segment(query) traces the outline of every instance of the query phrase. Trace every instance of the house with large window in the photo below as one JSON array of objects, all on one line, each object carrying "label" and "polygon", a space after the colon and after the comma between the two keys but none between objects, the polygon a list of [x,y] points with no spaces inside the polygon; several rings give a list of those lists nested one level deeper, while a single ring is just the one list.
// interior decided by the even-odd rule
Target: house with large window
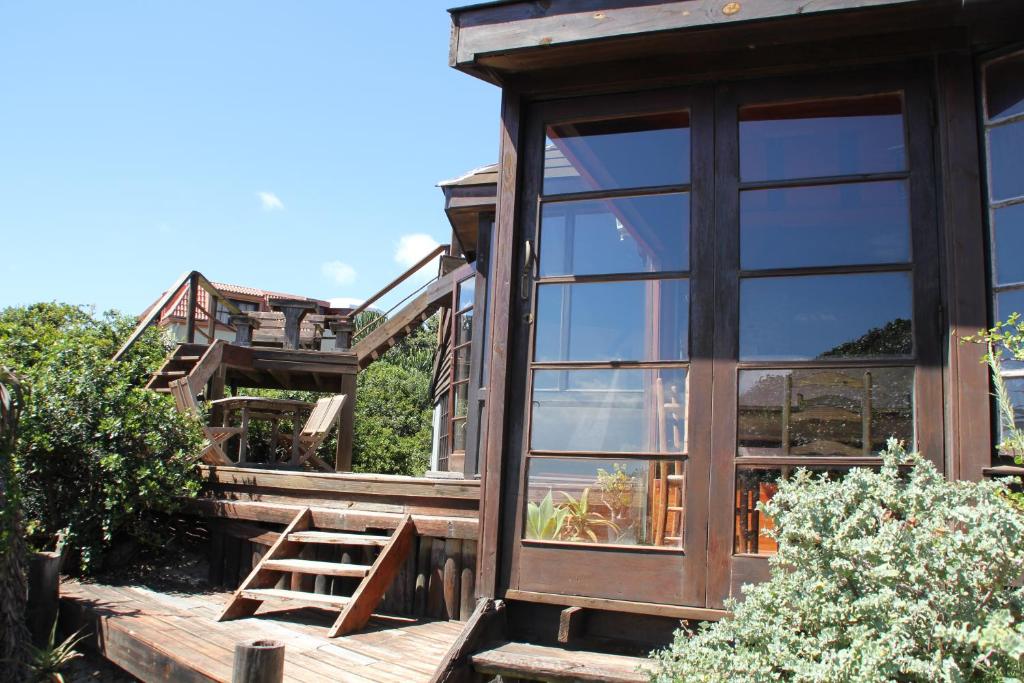
[{"label": "house with large window", "polygon": [[[435,277],[379,327],[349,345],[350,317],[324,320],[340,333],[331,349],[252,347],[242,313],[239,333],[189,386],[188,400],[208,399],[227,382],[278,382],[354,397],[354,376],[427,316],[442,311],[432,382],[435,433],[432,467],[447,476],[403,477],[348,472],[340,445],[334,471],[256,468],[239,461],[203,466],[206,491],[189,509],[209,527],[211,579],[233,591],[191,608],[190,627],[211,634],[205,658],[223,662],[241,623],[252,636],[301,630],[290,664],[310,679],[352,676],[354,680],[642,680],[639,657],[669,641],[681,622],[721,619],[743,585],[765,579],[774,545],[761,534],[773,521],[757,508],[796,467],[828,472],[876,466],[887,439],[900,438],[954,480],[1024,473],[1001,453],[983,348],[962,339],[1024,307],[1024,4],[1016,0],[862,0],[733,2],[701,0],[497,0],[451,9],[450,66],[501,89],[499,162],[440,185],[454,236]],[[106,615],[108,657],[146,640],[145,632],[124,635]],[[215,666],[164,644],[160,662],[193,671]],[[275,603],[316,603],[339,620],[304,621]],[[145,615],[180,609],[149,594],[123,606]],[[1007,362],[1004,373],[1015,398],[1024,397],[1024,370]],[[79,604],[103,597],[97,587],[77,587]]]}]

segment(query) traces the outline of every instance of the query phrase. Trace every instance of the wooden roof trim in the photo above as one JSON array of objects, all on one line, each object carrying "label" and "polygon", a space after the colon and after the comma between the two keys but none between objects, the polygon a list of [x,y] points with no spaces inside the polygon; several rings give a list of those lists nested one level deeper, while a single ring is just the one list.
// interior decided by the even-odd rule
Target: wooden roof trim
[{"label": "wooden roof trim", "polygon": [[482,61],[485,57],[521,51],[535,51],[588,42],[635,37],[674,31],[710,28],[819,14],[898,6],[936,4],[927,0],[746,0],[728,3],[723,0],[680,0],[657,3],[641,0],[551,0],[546,3],[527,1],[484,4],[452,9],[452,35],[450,45],[450,65],[491,81],[497,78]]}]

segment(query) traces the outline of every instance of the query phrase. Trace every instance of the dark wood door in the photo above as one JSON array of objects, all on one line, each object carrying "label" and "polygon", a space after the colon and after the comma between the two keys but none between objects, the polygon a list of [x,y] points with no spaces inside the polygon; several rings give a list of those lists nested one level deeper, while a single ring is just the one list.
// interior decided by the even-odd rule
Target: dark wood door
[{"label": "dark wood door", "polygon": [[511,424],[502,525],[504,585],[519,597],[541,594],[716,608],[742,584],[765,577],[773,542],[759,534],[772,524],[757,508],[781,477],[801,466],[840,472],[854,464],[874,465],[889,435],[904,439],[942,463],[941,353],[938,265],[927,88],[912,68],[891,68],[882,77],[854,74],[548,102],[530,108],[525,129],[512,364]]}]

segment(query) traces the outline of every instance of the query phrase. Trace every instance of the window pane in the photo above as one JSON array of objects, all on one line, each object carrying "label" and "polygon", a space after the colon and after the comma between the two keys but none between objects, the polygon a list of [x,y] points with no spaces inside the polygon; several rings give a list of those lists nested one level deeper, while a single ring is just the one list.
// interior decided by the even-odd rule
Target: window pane
[{"label": "window pane", "polygon": [[688,338],[688,279],[673,279],[629,282],[539,285],[538,290],[535,361],[667,360],[681,360],[687,358]]},{"label": "window pane", "polygon": [[909,262],[911,249],[908,199],[904,180],[783,189],[748,191],[741,193],[741,268],[748,269]]},{"label": "window pane", "polygon": [[[1014,422],[1018,428],[1024,429],[1024,378],[1003,378],[1014,408]],[[999,437],[1000,441],[1004,440],[1007,436],[1005,428],[1000,419],[999,422]]]},{"label": "window pane", "polygon": [[640,452],[683,453],[685,449],[686,370],[682,368],[660,369],[535,370],[533,378],[531,449],[541,451]]},{"label": "window pane", "polygon": [[619,460],[591,458],[529,458],[524,539],[606,544],[681,546],[684,526],[685,480],[683,461]]},{"label": "window pane", "polygon": [[883,95],[870,97],[741,107],[739,128],[741,179],[745,181],[774,180],[845,175],[865,173],[898,171],[906,169],[901,96],[897,95]]},{"label": "window pane", "polygon": [[913,443],[913,368],[857,368],[846,369],[740,370],[738,382],[738,455],[743,456],[872,455],[884,449],[888,438],[892,436]]},{"label": "window pane", "polygon": [[1024,113],[1024,53],[1020,53],[1011,57],[991,63],[985,70],[985,92],[988,118],[992,119]]},{"label": "window pane", "polygon": [[994,127],[989,130],[990,173],[991,193],[992,200],[996,201],[1024,196],[1024,120]]},{"label": "window pane", "polygon": [[[1020,282],[1024,282],[1024,215],[1024,204],[1018,204],[995,210],[993,214],[996,248],[996,274],[995,278],[996,284],[1004,284]],[[1021,170],[1024,172],[1024,163]]]},{"label": "window pane", "polygon": [[[1015,289],[995,293],[995,320],[1004,321],[1013,313],[1018,313],[1024,316],[1024,289]],[[1024,368],[1024,362],[1015,360],[1008,354],[1003,354],[1003,368],[1007,370]]]},{"label": "window pane", "polygon": [[824,358],[902,356],[912,354],[911,297],[911,274],[902,272],[866,274],[752,278],[741,281],[740,302],[740,359],[785,360]]},{"label": "window pane", "polygon": [[622,119],[559,124],[547,128],[543,190],[544,194],[558,194],[594,190],[683,184],[689,182],[690,145],[687,114],[683,112]]},{"label": "window pane", "polygon": [[473,328],[473,311],[470,309],[457,316],[456,325],[456,345],[464,344],[471,341]]},{"label": "window pane", "polygon": [[815,466],[809,467],[788,465],[774,468],[752,467],[738,468],[736,475],[736,509],[734,532],[734,552],[738,554],[751,554],[770,555],[778,551],[777,542],[764,536],[763,533],[775,528],[773,519],[756,508],[758,503],[767,503],[777,492],[779,479],[788,479],[798,468],[811,470],[817,476],[824,476],[831,480],[841,479],[849,469]]},{"label": "window pane", "polygon": [[464,418],[455,418],[452,423],[453,431],[453,451],[465,451],[466,447],[467,425],[467,420]]},{"label": "window pane", "polygon": [[462,281],[459,285],[458,300],[458,311],[473,305],[475,292],[475,276]]},{"label": "window pane", "polygon": [[679,193],[631,198],[548,203],[543,207],[540,249],[540,275],[593,274],[670,271],[683,271],[689,267],[689,194]]},{"label": "window pane", "polygon": [[454,385],[455,398],[454,405],[454,413],[453,417],[457,418],[467,416],[468,412],[468,392],[469,384],[467,382]]},{"label": "window pane", "polygon": [[466,346],[456,350],[455,355],[455,381],[465,380],[469,378],[470,368],[470,347]]}]

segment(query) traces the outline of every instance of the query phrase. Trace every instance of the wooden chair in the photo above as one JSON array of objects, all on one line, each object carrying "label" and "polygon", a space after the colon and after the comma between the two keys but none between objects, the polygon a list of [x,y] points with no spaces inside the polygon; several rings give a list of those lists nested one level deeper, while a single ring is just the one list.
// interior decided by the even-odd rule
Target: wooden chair
[{"label": "wooden chair", "polygon": [[[233,436],[239,435],[243,432],[243,428],[204,426],[203,430],[206,442],[200,455],[201,459],[208,464],[215,465],[233,465],[234,463],[227,455],[224,449],[225,442]],[[190,388],[187,377],[170,382],[169,388],[174,398],[177,410],[195,417],[200,417],[201,413],[198,403]]]},{"label": "wooden chair", "polygon": [[293,455],[290,464],[294,466],[299,466],[307,462],[324,471],[335,471],[332,467],[316,455],[316,451],[339,422],[340,414],[348,395],[340,394],[322,398],[318,400],[298,437],[298,448],[293,450]]}]

